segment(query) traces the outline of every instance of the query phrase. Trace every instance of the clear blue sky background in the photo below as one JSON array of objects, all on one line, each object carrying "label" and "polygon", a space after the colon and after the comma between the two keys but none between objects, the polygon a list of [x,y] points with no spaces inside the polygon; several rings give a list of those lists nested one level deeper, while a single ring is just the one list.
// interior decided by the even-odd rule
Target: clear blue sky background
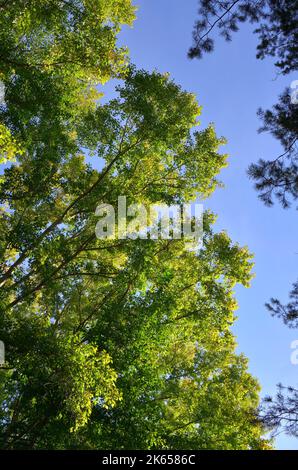
[{"label": "clear blue sky background", "polygon": [[[278,382],[288,385],[297,385],[298,366],[290,363],[291,352],[290,345],[293,340],[298,339],[298,331],[287,329],[280,320],[271,317],[263,304],[273,295],[287,302],[288,292],[297,275],[298,248],[297,231],[297,213],[294,208],[285,211],[278,204],[269,209],[260,202],[246,174],[247,165],[261,157],[270,158],[282,153],[281,146],[269,135],[256,133],[261,123],[255,113],[258,107],[269,108],[277,101],[279,93],[297,77],[291,76],[276,78],[276,71],[271,60],[258,61],[255,57],[257,40],[250,25],[245,25],[234,37],[231,44],[218,39],[214,53],[207,55],[200,61],[187,59],[187,51],[191,43],[191,33],[197,10],[197,0],[137,0],[138,10],[137,19],[132,29],[125,28],[120,37],[120,42],[128,45],[132,62],[140,68],[170,72],[171,76],[188,91],[194,92],[203,108],[201,119],[202,127],[214,121],[218,135],[223,135],[229,140],[225,150],[230,154],[229,167],[221,173],[225,188],[218,191],[204,204],[218,214],[217,229],[226,229],[233,240],[248,246],[255,255],[255,278],[250,289],[238,288],[236,294],[239,303],[238,320],[234,328],[240,351],[244,352],[250,361],[250,371],[260,380],[263,395],[274,393]],[[282,435],[277,438],[276,445],[278,449],[298,449],[298,441]],[[105,89],[108,95],[113,91],[110,83]]]}]

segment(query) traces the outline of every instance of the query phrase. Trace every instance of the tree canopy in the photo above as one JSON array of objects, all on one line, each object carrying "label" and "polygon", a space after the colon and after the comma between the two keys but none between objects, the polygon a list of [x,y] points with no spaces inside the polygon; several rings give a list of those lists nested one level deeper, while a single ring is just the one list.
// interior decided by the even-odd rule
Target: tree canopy
[{"label": "tree canopy", "polygon": [[[116,206],[118,196],[126,195],[129,202],[178,204],[208,197],[220,184],[218,175],[227,157],[218,150],[225,140],[217,137],[213,126],[199,129],[197,118],[201,111],[193,95],[183,90],[166,75],[138,70],[124,62],[122,50],[116,48],[116,35],[121,24],[132,22],[134,11],[129,1],[61,1],[24,2],[1,2],[1,39],[4,45],[1,55],[0,69],[6,97],[0,109],[2,161],[7,161],[0,179],[0,337],[6,348],[6,365],[0,370],[1,396],[1,447],[8,449],[265,449],[271,446],[263,437],[264,429],[257,416],[259,385],[248,371],[246,358],[235,352],[236,342],[231,330],[237,305],[233,290],[237,282],[248,287],[251,277],[252,257],[248,249],[232,242],[225,232],[216,233],[212,227],[216,217],[207,211],[204,215],[204,248],[199,251],[190,250],[185,240],[102,240],[95,237],[96,207],[101,201]],[[116,97],[103,105],[95,85],[111,77],[121,78]],[[8,19],[17,26],[12,33]]]}]

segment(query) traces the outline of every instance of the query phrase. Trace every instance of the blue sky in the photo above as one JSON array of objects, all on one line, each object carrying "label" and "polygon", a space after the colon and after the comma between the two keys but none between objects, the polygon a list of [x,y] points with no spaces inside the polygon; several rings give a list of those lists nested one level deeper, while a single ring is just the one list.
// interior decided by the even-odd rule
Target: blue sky
[{"label": "blue sky", "polygon": [[[250,370],[260,380],[263,395],[274,393],[278,382],[288,385],[297,385],[298,365],[291,365],[291,341],[298,339],[298,331],[290,330],[279,320],[271,317],[263,305],[272,296],[287,301],[289,289],[297,276],[298,249],[297,234],[297,213],[295,209],[283,210],[278,204],[269,209],[259,200],[251,182],[247,177],[246,170],[249,164],[261,157],[270,158],[283,152],[280,146],[270,135],[256,133],[261,123],[255,113],[258,107],[269,108],[278,100],[278,94],[298,76],[276,77],[276,71],[271,60],[260,61],[255,58],[256,38],[250,25],[244,25],[230,44],[218,39],[214,53],[207,55],[200,61],[187,59],[187,51],[191,43],[191,33],[197,10],[197,0],[139,0],[135,2],[139,8],[133,29],[125,28],[120,37],[121,43],[128,45],[132,62],[140,68],[168,72],[183,88],[196,94],[199,102],[203,107],[201,122],[203,127],[213,121],[218,134],[228,138],[228,145],[223,149],[230,155],[228,168],[222,172],[221,178],[226,188],[218,190],[211,199],[205,202],[205,206],[212,209],[218,216],[217,229],[226,229],[233,240],[248,246],[255,256],[255,278],[250,289],[238,288],[236,294],[239,303],[238,318],[234,330],[238,338],[239,350],[249,358]],[[298,449],[298,441],[282,435],[277,438],[276,445],[278,449]],[[105,88],[107,93],[112,90],[112,83]]]}]

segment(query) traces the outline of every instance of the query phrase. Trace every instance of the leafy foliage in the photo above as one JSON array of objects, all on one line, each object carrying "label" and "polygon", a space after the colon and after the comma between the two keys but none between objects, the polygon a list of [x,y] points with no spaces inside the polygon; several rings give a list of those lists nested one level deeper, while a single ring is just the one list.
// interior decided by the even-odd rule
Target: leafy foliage
[{"label": "leafy foliage", "polygon": [[264,410],[263,421],[266,426],[272,429],[275,434],[281,429],[291,436],[298,437],[298,390],[291,387],[285,387],[279,384],[278,388],[279,390],[275,398],[270,397],[266,397],[265,402],[266,406]]},{"label": "leafy foliage", "polygon": [[[101,201],[116,206],[118,196],[125,194],[129,203],[181,203],[207,197],[220,185],[218,175],[227,158],[218,151],[225,140],[217,137],[213,126],[200,131],[197,120],[200,110],[194,95],[184,91],[165,75],[126,68],[124,76],[113,41],[109,44],[108,63],[96,57],[97,45],[116,30],[107,25],[131,21],[130,2],[108,1],[52,2],[14,2],[2,5],[5,21],[15,14],[16,30],[13,34],[4,24],[1,34],[5,45],[12,42],[18,49],[5,48],[0,66],[5,88],[5,101],[0,110],[0,118],[14,161],[5,167],[0,182],[1,217],[0,222],[0,336],[6,346],[6,366],[1,372],[1,447],[11,449],[117,449],[190,448],[255,449],[271,447],[263,437],[263,427],[257,418],[258,384],[248,372],[246,358],[235,353],[235,340],[230,330],[237,305],[233,295],[234,286],[238,283],[248,286],[251,278],[251,256],[248,250],[233,243],[226,233],[214,233],[212,228],[215,218],[210,212],[204,215],[205,236],[204,247],[199,253],[190,250],[184,240],[100,240],[95,237],[96,207]],[[122,79],[117,97],[102,105],[94,84],[108,76],[117,76],[120,66]],[[17,41],[24,35],[24,44]]]},{"label": "leafy foliage", "polygon": [[256,181],[255,187],[259,194],[260,199],[268,206],[273,205],[274,196],[281,203],[284,208],[288,208],[292,202],[298,198],[298,164],[297,141],[298,117],[298,111],[297,104],[291,103],[291,97],[290,92],[287,88],[280,98],[279,103],[274,106],[273,110],[264,111],[260,109],[259,114],[263,121],[263,127],[259,130],[269,132],[279,140],[284,150],[284,152],[272,161],[260,159],[258,163],[250,165],[248,173],[250,177]]},{"label": "leafy foliage", "polygon": [[290,297],[291,301],[286,305],[282,305],[282,303],[277,299],[272,298],[270,303],[266,304],[270,312],[274,315],[282,318],[283,322],[291,328],[298,328],[298,281],[293,286],[293,287],[290,293]]},{"label": "leafy foliage", "polygon": [[125,63],[125,49],[116,47],[116,38],[122,24],[131,24],[134,19],[134,10],[130,0],[40,0],[13,0],[9,2],[3,0],[0,5],[1,16],[0,25],[1,52],[0,59],[2,66],[20,70],[24,69],[52,72],[59,70],[59,74],[71,73],[84,80],[95,80],[104,81],[121,72]]},{"label": "leafy foliage", "polygon": [[210,37],[214,29],[218,29],[219,34],[229,41],[232,39],[232,34],[239,30],[239,25],[247,21],[251,23],[259,23],[255,31],[259,38],[259,43],[257,47],[257,58],[262,59],[268,56],[277,57],[276,67],[280,69],[281,73],[286,74],[297,69],[297,41],[298,37],[297,20],[297,0],[228,0],[224,1],[210,0],[199,0],[199,19],[195,24],[193,35],[194,44],[189,51],[189,57],[192,58],[196,57],[201,58],[204,52],[211,52],[214,47],[214,39]]}]

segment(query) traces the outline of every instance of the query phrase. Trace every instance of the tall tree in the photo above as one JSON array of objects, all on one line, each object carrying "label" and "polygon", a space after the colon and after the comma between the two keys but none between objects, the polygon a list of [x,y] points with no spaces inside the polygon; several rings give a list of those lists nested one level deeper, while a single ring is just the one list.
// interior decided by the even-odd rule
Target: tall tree
[{"label": "tall tree", "polygon": [[[223,140],[216,138],[213,128],[193,132],[199,110],[193,95],[184,92],[165,76],[131,70],[116,99],[92,109],[75,124],[77,151],[61,142],[61,157],[55,173],[48,178],[47,185],[37,185],[40,168],[35,167],[35,154],[31,152],[31,137],[22,143],[23,152],[16,163],[5,170],[1,187],[3,210],[1,243],[3,256],[1,299],[2,317],[1,336],[7,346],[7,360],[11,370],[4,374],[3,445],[9,448],[62,448],[77,447],[126,448],[183,447],[258,448],[268,445],[261,440],[262,428],[256,419],[257,385],[247,372],[245,359],[234,354],[235,343],[229,330],[234,318],[235,302],[232,295],[235,282],[249,283],[251,265],[249,251],[232,244],[226,234],[212,234],[213,215],[205,215],[205,248],[199,255],[189,250],[184,240],[129,240],[109,241],[96,239],[94,232],[96,223],[95,208],[100,201],[115,204],[119,195],[126,194],[129,202],[150,204],[158,202],[181,203],[193,199],[198,193],[205,198],[218,186],[216,175],[225,163],[225,156],[216,152]],[[81,147],[104,159],[106,164],[101,172],[86,163]],[[214,421],[214,407],[218,418]],[[115,389],[115,371],[118,379]],[[88,366],[89,375],[83,372]]]},{"label": "tall tree", "polygon": [[[246,358],[235,353],[235,340],[230,330],[236,307],[233,291],[236,282],[249,286],[252,262],[248,250],[232,243],[226,233],[213,233],[212,227],[215,217],[209,213],[204,214],[204,248],[199,252],[192,251],[184,240],[119,240],[99,239],[95,236],[96,208],[100,202],[116,206],[119,195],[126,195],[128,204],[141,202],[147,206],[156,203],[178,204],[209,196],[219,184],[217,177],[227,158],[217,151],[224,140],[217,137],[213,128],[196,129],[200,109],[193,95],[184,91],[165,75],[125,68],[116,59],[114,22],[125,22],[133,13],[129,2],[83,1],[53,2],[3,2],[4,21],[2,33],[4,45],[12,41],[18,49],[13,57],[10,47],[4,48],[1,69],[6,101],[0,108],[0,118],[4,131],[2,158],[11,159],[0,179],[0,287],[0,336],[6,347],[6,365],[1,371],[1,447],[8,449],[35,449],[100,448],[104,449],[199,448],[248,449],[269,448],[270,444],[262,438],[263,428],[257,417],[258,383],[248,372]],[[94,85],[106,76],[126,76],[118,88],[117,97],[102,105]],[[16,37],[5,24],[13,13],[19,30]],[[101,39],[109,48],[107,56],[96,57]],[[114,40],[106,44],[106,27]],[[99,162],[105,161],[100,171]]]}]

